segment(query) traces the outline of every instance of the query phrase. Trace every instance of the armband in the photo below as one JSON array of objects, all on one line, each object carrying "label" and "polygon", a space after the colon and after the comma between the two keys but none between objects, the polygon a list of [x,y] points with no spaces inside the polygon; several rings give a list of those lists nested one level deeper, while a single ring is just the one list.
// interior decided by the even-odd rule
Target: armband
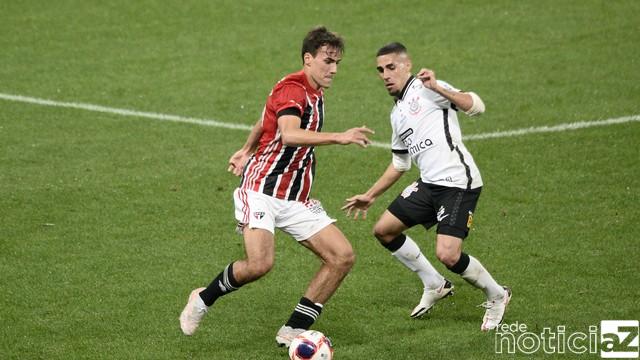
[{"label": "armband", "polygon": [[482,100],[478,95],[473,92],[466,92],[471,96],[472,100],[472,104],[471,108],[464,112],[469,116],[474,116],[482,114],[485,110],[485,106]]},{"label": "armband", "polygon": [[407,153],[395,153],[395,151],[392,155],[392,163],[394,167],[397,171],[404,172],[410,170],[411,166],[411,158],[409,154]]}]

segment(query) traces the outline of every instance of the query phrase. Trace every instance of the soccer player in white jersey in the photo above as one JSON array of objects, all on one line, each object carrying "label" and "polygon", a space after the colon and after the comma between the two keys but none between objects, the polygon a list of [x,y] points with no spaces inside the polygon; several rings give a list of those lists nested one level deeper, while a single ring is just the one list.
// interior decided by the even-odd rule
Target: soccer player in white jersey
[{"label": "soccer player in white jersey", "polygon": [[288,320],[277,332],[276,343],[287,348],[294,337],[310,327],[320,314],[324,304],[329,300],[352,267],[355,257],[350,243],[325,212],[320,202],[310,198],[311,186],[315,176],[315,163],[314,146],[333,144],[355,144],[365,147],[370,143],[366,135],[374,132],[365,127],[353,128],[341,133],[320,133],[324,119],[323,89],[330,87],[343,54],[344,44],[341,37],[321,26],[311,30],[303,41],[301,54],[303,65],[302,70],[288,75],[276,84],[269,95],[261,118],[255,125],[243,147],[229,159],[229,171],[243,179],[234,193],[235,211],[239,231],[243,234],[246,258],[229,263],[207,287],[193,290],[180,317],[181,330],[187,335],[192,335],[209,309],[217,299],[265,275],[273,267],[275,251],[274,231],[276,227],[290,235],[320,258],[322,264]]},{"label": "soccer player in white jersey", "polygon": [[437,224],[436,257],[449,269],[486,294],[487,301],[483,305],[486,309],[481,327],[483,331],[494,329],[501,323],[507,305],[511,297],[511,290],[498,284],[478,260],[462,251],[462,244],[470,229],[476,204],[481,191],[482,181],[479,171],[471,155],[463,144],[457,114],[460,109],[471,117],[483,113],[485,108],[479,96],[472,92],[462,92],[443,81],[437,80],[434,71],[423,68],[414,76],[411,71],[412,63],[405,47],[399,43],[389,43],[377,52],[377,70],[389,94],[394,97],[395,103],[391,113],[392,137],[392,161],[384,173],[367,192],[348,198],[343,209],[356,220],[360,214],[365,218],[367,209],[410,168],[413,161],[420,170],[420,179],[408,186],[388,207],[374,227],[374,235],[398,260],[420,277],[425,288],[420,302],[411,313],[411,317],[420,317],[430,310],[437,301],[451,295],[454,286],[431,265],[418,246],[404,231],[420,223],[427,229]]}]

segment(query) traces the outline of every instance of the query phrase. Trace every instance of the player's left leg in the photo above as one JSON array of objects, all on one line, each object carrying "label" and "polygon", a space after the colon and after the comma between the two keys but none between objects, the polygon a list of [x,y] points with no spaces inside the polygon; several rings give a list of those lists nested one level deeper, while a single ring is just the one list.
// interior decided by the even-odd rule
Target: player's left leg
[{"label": "player's left leg", "polygon": [[486,309],[481,330],[485,331],[495,329],[501,322],[507,305],[511,297],[511,290],[498,284],[491,275],[477,259],[463,252],[462,247],[463,240],[468,234],[472,223],[474,211],[481,192],[481,188],[466,190],[451,188],[437,188],[436,192],[438,212],[438,222],[436,244],[436,256],[449,270],[460,275],[464,280],[483,291],[488,299],[483,305]]},{"label": "player's left leg", "polygon": [[436,242],[436,255],[441,262],[451,271],[458,274],[465,280],[476,288],[480,289],[485,293],[487,300],[483,305],[486,309],[481,328],[484,331],[495,329],[502,321],[506,307],[511,297],[511,293],[510,289],[499,285],[479,261],[474,257],[462,252],[462,239],[454,236],[442,234],[438,234]]},{"label": "player's left leg", "polygon": [[334,224],[330,224],[307,239],[309,240],[299,242],[309,249],[322,260],[322,265],[311,281],[304,295],[299,302],[285,325],[280,329],[276,338],[277,343],[282,346],[288,346],[296,335],[310,328],[320,314],[324,305],[335,292],[354,264],[355,256],[351,245],[341,231]]}]

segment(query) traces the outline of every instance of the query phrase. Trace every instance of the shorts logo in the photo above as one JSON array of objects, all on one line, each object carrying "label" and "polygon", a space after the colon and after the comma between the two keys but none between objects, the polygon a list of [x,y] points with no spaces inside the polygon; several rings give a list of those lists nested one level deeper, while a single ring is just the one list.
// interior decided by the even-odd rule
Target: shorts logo
[{"label": "shorts logo", "polygon": [[414,192],[417,192],[418,190],[418,183],[416,182],[414,182],[408,186],[402,191],[401,196],[406,199],[408,197]]},{"label": "shorts logo", "polygon": [[440,222],[445,219],[445,218],[449,216],[449,214],[445,214],[445,210],[444,206],[441,206],[436,216],[437,217],[437,221]]},{"label": "shorts logo", "polygon": [[263,211],[257,211],[253,213],[254,217],[258,220],[260,220],[265,216],[265,212]]},{"label": "shorts logo", "polygon": [[473,223],[473,213],[474,212],[470,211],[468,213],[467,228],[471,228],[471,227]]},{"label": "shorts logo", "polygon": [[321,202],[315,199],[310,199],[304,203],[305,207],[311,212],[315,214],[319,214],[324,212]]}]

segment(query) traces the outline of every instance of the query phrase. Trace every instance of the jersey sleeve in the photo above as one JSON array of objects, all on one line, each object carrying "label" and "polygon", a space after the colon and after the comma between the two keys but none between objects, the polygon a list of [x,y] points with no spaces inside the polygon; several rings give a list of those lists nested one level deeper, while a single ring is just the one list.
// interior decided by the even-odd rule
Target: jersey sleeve
[{"label": "jersey sleeve", "polygon": [[301,118],[306,106],[306,93],[303,88],[295,84],[286,84],[275,90],[272,95],[273,109],[277,117],[284,115],[294,115]]},{"label": "jersey sleeve", "polygon": [[[449,108],[450,108],[451,103],[445,98],[441,95],[434,92],[435,96],[434,101],[439,107],[444,109]],[[436,80],[439,85],[447,90],[456,92],[460,92],[460,90],[454,87],[450,84],[446,82],[441,80]]]},{"label": "jersey sleeve", "polygon": [[397,133],[395,125],[392,116],[391,121],[392,128],[391,145],[391,149],[393,153],[402,154],[406,154],[408,153],[408,149]]}]

